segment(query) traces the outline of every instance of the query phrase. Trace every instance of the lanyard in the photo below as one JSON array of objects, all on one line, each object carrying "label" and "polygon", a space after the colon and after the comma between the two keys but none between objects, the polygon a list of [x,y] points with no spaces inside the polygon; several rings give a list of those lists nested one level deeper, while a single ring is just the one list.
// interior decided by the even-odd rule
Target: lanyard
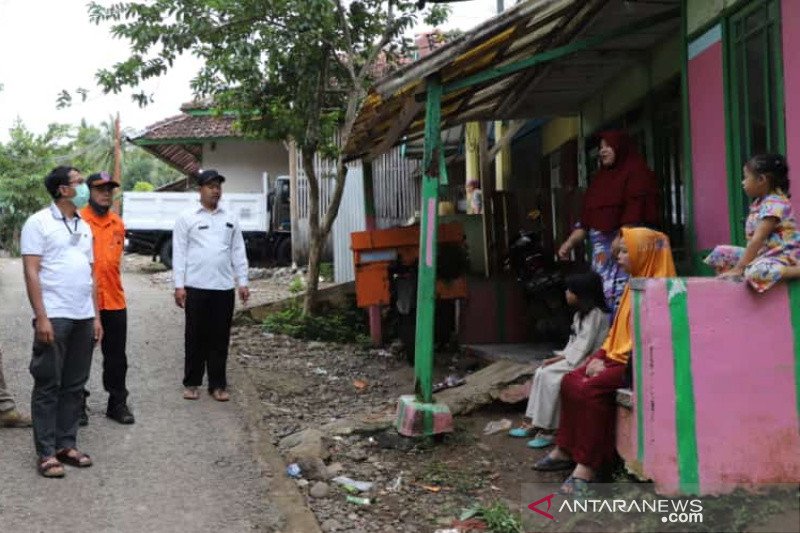
[{"label": "lanyard", "polygon": [[62,221],[67,229],[70,235],[71,235],[77,231],[78,217],[75,217],[74,222],[74,229],[70,229],[65,217],[62,216]]}]

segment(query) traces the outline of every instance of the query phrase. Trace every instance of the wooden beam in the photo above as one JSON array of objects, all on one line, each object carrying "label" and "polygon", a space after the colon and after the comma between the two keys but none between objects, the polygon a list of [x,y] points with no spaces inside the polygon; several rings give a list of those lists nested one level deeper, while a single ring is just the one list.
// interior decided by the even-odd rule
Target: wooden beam
[{"label": "wooden beam", "polygon": [[523,60],[499,67],[487,69],[479,73],[447,84],[444,88],[445,92],[450,92],[518,73],[538,65],[545,64],[593,47],[609,40],[621,37],[628,34],[640,32],[654,25],[662,23],[675,17],[676,11],[671,10],[666,12],[625,25],[612,31],[590,37],[542,52]]},{"label": "wooden beam", "polygon": [[372,159],[387,151],[398,141],[401,136],[414,120],[419,112],[424,106],[424,102],[417,102],[414,97],[408,98],[401,112],[394,123],[389,130],[384,136],[380,143],[373,147],[369,152],[368,158]]},{"label": "wooden beam", "polygon": [[515,120],[510,124],[508,129],[505,133],[493,146],[488,152],[489,161],[493,161],[496,157],[500,150],[502,150],[505,146],[509,144],[513,137],[525,126],[526,122],[525,120]]}]

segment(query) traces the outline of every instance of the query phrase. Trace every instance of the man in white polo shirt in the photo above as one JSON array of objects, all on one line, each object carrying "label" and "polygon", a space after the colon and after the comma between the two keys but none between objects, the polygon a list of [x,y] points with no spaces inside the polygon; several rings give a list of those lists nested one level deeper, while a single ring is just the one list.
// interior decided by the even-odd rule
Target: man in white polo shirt
[{"label": "man in white polo shirt", "polygon": [[200,205],[181,214],[177,219],[173,233],[173,268],[176,304],[185,310],[185,348],[184,399],[197,401],[206,367],[208,372],[208,391],[216,401],[228,401],[226,370],[230,332],[235,300],[234,288],[238,285],[239,298],[246,303],[249,297],[248,280],[248,264],[242,232],[235,214],[219,205],[225,178],[216,171],[210,169],[200,173],[197,178],[200,191]]},{"label": "man in white polo shirt", "polygon": [[21,248],[27,292],[33,310],[35,335],[30,371],[34,379],[31,404],[35,448],[38,456],[38,470],[44,477],[64,477],[63,463],[78,467],[92,466],[91,458],[76,448],[77,434],[83,399],[83,389],[89,375],[94,344],[102,339],[102,328],[97,310],[93,270],[92,234],[88,225],[80,217],[77,211],[88,203],[89,190],[77,169],[66,167],[57,167],[45,177],[45,186],[54,200],[52,204],[29,217],[21,232]]}]

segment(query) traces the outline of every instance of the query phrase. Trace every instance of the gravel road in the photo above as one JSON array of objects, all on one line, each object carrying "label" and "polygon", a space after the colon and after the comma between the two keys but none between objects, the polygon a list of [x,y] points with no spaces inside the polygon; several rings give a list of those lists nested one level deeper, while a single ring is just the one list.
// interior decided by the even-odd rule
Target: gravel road
[{"label": "gravel road", "polygon": [[[200,401],[188,402],[181,398],[183,316],[173,303],[169,286],[153,284],[144,272],[125,272],[124,279],[129,309],[128,347],[130,403],[138,421],[134,426],[121,426],[103,416],[107,397],[101,382],[101,354],[96,349],[90,382],[90,425],[79,432],[79,447],[92,456],[96,464],[86,471],[68,468],[65,480],[46,480],[35,472],[35,456],[30,429],[0,429],[0,529],[5,532],[70,532],[277,531],[282,521],[281,512],[265,500],[270,474],[262,477],[261,466],[253,459],[251,435],[236,402],[219,403],[204,394]],[[27,369],[32,337],[29,306],[25,294],[20,260],[0,259],[0,334],[6,379],[22,410],[28,411],[32,379]]]}]

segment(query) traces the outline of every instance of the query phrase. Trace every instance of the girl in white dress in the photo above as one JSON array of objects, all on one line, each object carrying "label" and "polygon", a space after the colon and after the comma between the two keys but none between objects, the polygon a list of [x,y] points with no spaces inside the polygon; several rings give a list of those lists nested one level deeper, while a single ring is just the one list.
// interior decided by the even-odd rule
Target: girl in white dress
[{"label": "girl in white dress", "polygon": [[509,434],[514,437],[528,437],[538,428],[537,437],[528,442],[528,446],[534,448],[544,448],[553,444],[559,419],[559,408],[560,386],[562,377],[584,363],[588,355],[595,353],[601,346],[608,332],[610,319],[603,288],[601,276],[594,272],[567,277],[566,302],[577,309],[572,324],[572,333],[566,346],[561,350],[554,351],[554,356],[543,361],[535,372],[525,416],[532,420],[529,426],[512,429]]}]

